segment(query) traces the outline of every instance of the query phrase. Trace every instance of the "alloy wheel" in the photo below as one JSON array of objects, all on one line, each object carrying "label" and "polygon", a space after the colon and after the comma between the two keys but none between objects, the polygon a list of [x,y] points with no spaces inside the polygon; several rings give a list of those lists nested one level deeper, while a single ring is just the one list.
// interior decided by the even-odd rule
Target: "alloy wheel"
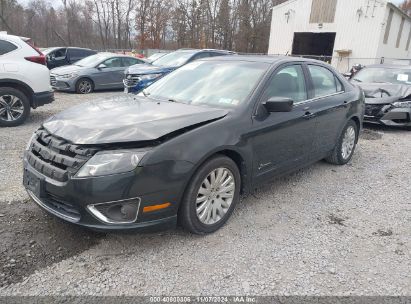
[{"label": "alloy wheel", "polygon": [[350,157],[353,151],[355,146],[356,136],[356,132],[354,127],[353,126],[349,126],[346,131],[343,138],[341,151],[343,159],[346,160]]},{"label": "alloy wheel", "polygon": [[79,84],[79,90],[82,94],[86,94],[91,93],[92,89],[92,83],[91,85],[90,81],[86,80],[82,80]]},{"label": "alloy wheel", "polygon": [[4,121],[14,121],[19,119],[23,114],[24,110],[24,106],[22,100],[16,96],[12,95],[4,95],[0,96],[0,119]]},{"label": "alloy wheel", "polygon": [[228,168],[217,168],[210,173],[204,180],[199,188],[196,200],[196,210],[198,219],[204,224],[209,225],[215,224],[222,220],[230,208],[234,198],[236,186],[233,173]]}]

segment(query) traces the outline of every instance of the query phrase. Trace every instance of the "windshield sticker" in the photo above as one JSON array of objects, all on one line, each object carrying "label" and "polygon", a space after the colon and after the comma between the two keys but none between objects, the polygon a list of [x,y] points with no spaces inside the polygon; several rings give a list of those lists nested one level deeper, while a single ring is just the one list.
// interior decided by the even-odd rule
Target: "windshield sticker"
[{"label": "windshield sticker", "polygon": [[405,74],[398,74],[397,79],[399,81],[408,82],[409,78],[409,75]]}]

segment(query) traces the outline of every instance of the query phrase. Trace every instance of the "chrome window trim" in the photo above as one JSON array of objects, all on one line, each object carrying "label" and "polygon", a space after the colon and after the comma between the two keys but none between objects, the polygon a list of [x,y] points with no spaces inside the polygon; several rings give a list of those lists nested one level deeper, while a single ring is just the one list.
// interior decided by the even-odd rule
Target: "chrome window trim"
[{"label": "chrome window trim", "polygon": [[340,91],[335,93],[322,96],[313,98],[303,101],[299,102],[295,102],[294,105],[297,106],[302,105],[313,102],[317,101],[321,99],[322,99],[339,95],[346,93],[345,91]]},{"label": "chrome window trim", "polygon": [[[137,198],[132,198],[123,200],[107,202],[94,204],[89,204],[86,209],[96,218],[100,221],[104,223],[114,225],[118,225],[131,224],[136,222],[140,211],[141,199],[140,197],[135,197]],[[109,219],[96,208],[96,206],[114,204],[118,204],[123,202],[134,201],[134,200],[138,200],[137,207],[137,212],[135,218],[131,221],[125,221],[121,222],[117,221],[113,221]]]}]

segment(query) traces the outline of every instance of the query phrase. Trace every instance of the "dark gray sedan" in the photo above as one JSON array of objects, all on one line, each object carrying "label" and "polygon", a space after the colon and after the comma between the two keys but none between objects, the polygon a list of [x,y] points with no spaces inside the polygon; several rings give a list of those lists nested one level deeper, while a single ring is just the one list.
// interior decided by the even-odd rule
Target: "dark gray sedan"
[{"label": "dark gray sedan", "polygon": [[76,92],[80,94],[87,94],[93,92],[94,90],[113,89],[123,89],[124,70],[130,66],[138,64],[149,64],[145,60],[129,56],[127,56],[111,53],[100,53],[78,61],[75,65],[61,67],[51,70],[51,84],[54,89],[61,91]]},{"label": "dark gray sedan", "polygon": [[83,104],[56,115],[44,123],[34,135],[25,152],[24,161],[24,184],[31,198],[42,208],[52,214],[71,223],[98,230],[154,229],[173,227],[178,223],[193,233],[202,234],[213,232],[223,226],[232,213],[242,193],[246,193],[277,176],[292,172],[322,159],[337,165],[347,164],[353,156],[362,125],[364,109],[364,95],[360,89],[350,84],[330,66],[318,61],[286,57],[221,56],[190,63],[167,75],[137,95],[123,94],[114,99]]}]

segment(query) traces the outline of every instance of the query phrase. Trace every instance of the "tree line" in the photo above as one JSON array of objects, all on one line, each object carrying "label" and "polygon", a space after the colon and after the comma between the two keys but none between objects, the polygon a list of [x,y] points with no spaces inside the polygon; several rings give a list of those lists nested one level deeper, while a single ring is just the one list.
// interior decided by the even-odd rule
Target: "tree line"
[{"label": "tree line", "polygon": [[272,6],[286,1],[284,0],[129,0],[59,0],[59,5],[52,5],[46,0],[30,0],[25,6],[17,0],[0,0],[0,29],[11,34],[30,37],[35,44],[40,47],[61,46],[73,46],[86,47],[100,50],[125,49],[135,49],[142,50],[150,48],[159,49],[198,48],[216,48],[234,50],[240,52],[267,53],[270,31]]}]

